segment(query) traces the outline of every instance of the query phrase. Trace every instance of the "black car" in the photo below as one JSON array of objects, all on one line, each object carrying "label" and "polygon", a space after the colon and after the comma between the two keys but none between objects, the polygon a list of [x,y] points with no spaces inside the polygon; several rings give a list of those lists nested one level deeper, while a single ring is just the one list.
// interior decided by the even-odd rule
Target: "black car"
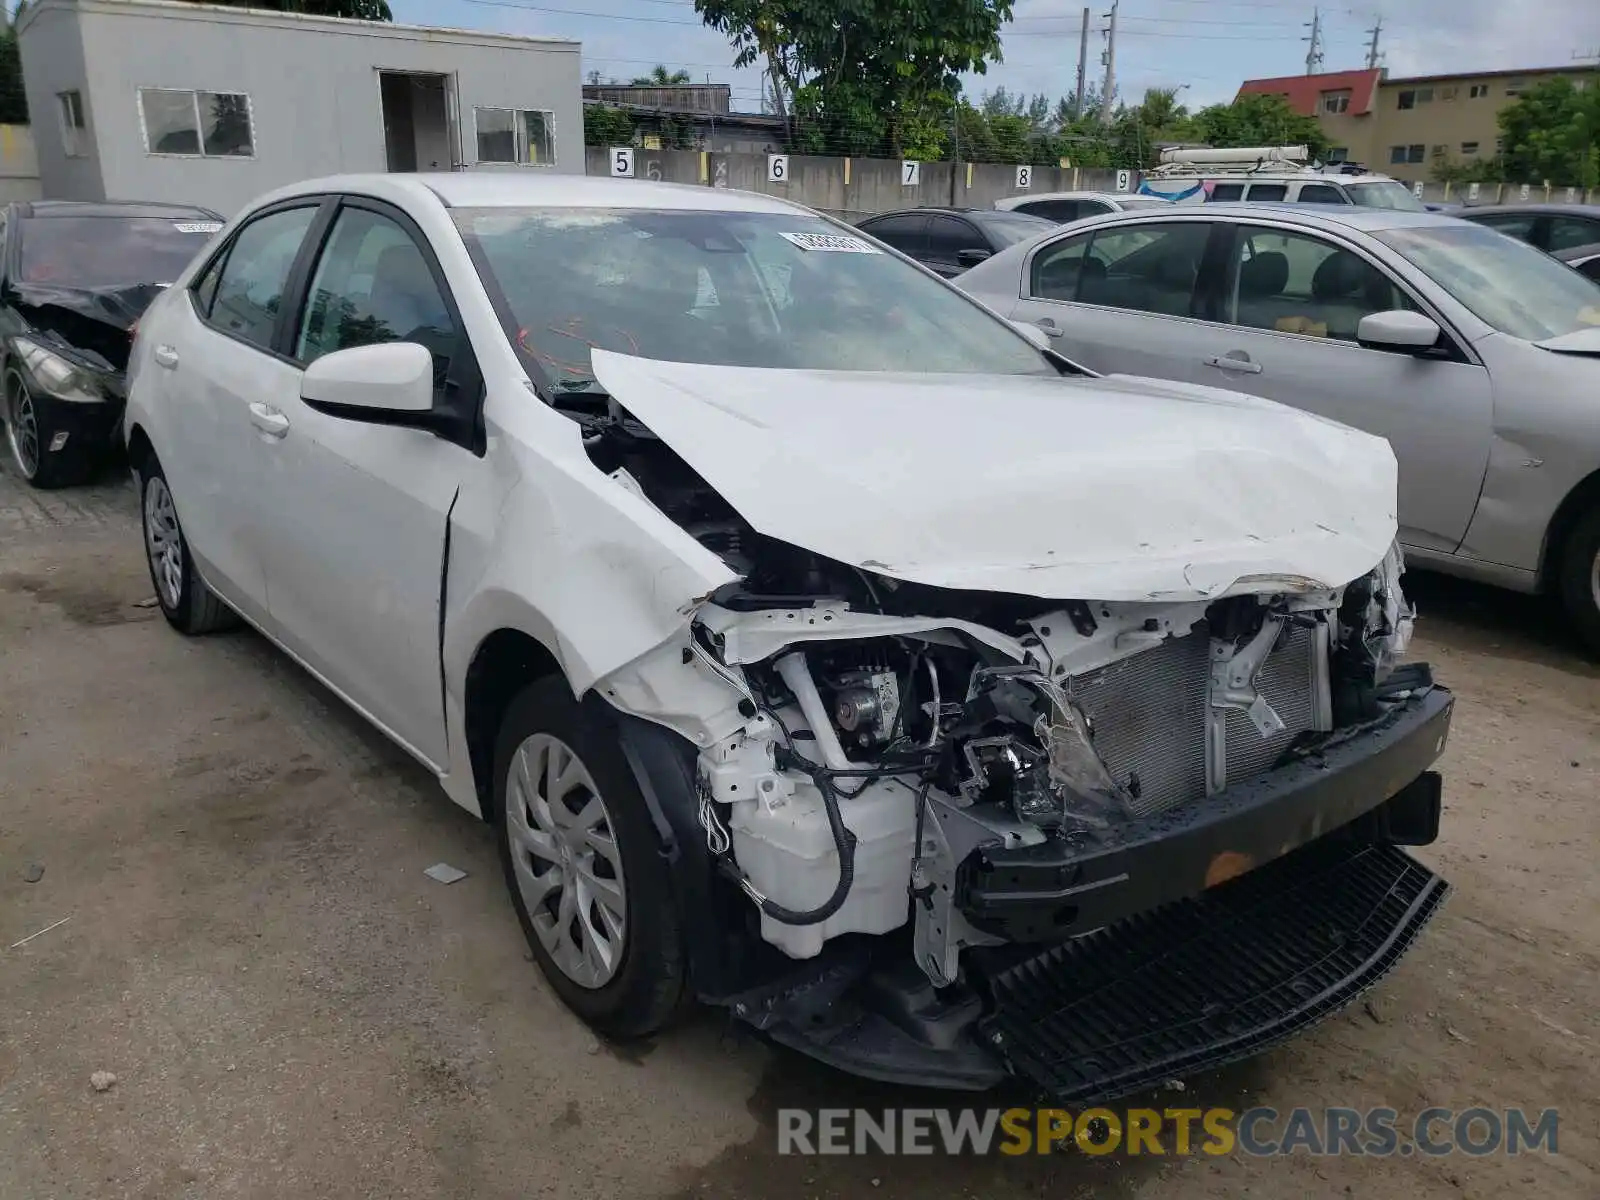
[{"label": "black car", "polygon": [[1596,282],[1600,282],[1600,241],[1555,251],[1553,256],[1568,264]]},{"label": "black car", "polygon": [[1572,204],[1530,204],[1478,206],[1462,209],[1452,215],[1485,225],[1553,254],[1574,247],[1600,242],[1600,205]]},{"label": "black car", "polygon": [[1057,227],[1056,223],[1036,216],[1006,211],[963,208],[926,207],[874,215],[857,223],[858,228],[947,278],[958,274],[1017,242]]},{"label": "black car", "polygon": [[2,419],[14,468],[35,487],[54,487],[84,479],[100,464],[116,441],[125,399],[124,377],[136,321],[153,298],[179,274],[224,223],[217,213],[198,207],[150,203],[39,201],[12,203],[0,215],[0,372],[3,376]]}]

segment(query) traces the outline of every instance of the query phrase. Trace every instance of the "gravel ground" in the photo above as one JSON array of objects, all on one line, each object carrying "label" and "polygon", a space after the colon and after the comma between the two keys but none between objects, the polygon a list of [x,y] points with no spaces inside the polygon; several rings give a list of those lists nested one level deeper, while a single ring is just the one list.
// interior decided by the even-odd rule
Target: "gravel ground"
[{"label": "gravel ground", "polygon": [[[1600,872],[1600,670],[1581,657],[1544,603],[1413,576],[1425,617],[1419,648],[1461,700],[1447,758],[1444,837],[1421,854],[1457,886],[1450,904],[1372,999],[1257,1060],[1189,1082],[1183,1104],[1224,1106],[1561,1107],[1559,1155],[1255,1160],[1062,1155],[1027,1159],[777,1158],[774,1113],[782,1106],[928,1105],[929,1096],[855,1082],[758,1042],[709,1012],[647,1046],[621,1052],[598,1043],[543,986],[505,899],[489,830],[452,805],[428,778],[262,640],[247,632],[188,642],[170,631],[150,604],[130,491],[116,482],[40,499],[0,475],[0,1197],[500,1197],[1147,1196],[1591,1198],[1600,1194]],[[442,859],[470,873],[447,888],[421,874]],[[90,1082],[97,1071],[117,1077],[104,1092]],[[20,948],[5,946],[66,919]]]}]

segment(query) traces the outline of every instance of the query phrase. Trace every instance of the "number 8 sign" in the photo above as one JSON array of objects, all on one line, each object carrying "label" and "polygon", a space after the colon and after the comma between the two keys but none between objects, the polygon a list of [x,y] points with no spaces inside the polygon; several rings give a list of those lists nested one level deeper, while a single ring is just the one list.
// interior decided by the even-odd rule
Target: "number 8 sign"
[{"label": "number 8 sign", "polygon": [[1031,188],[1031,171],[1032,169],[1030,165],[1019,165],[1016,170],[1016,178],[1015,185],[1018,190]]},{"label": "number 8 sign", "polygon": [[635,173],[634,168],[634,147],[612,147],[610,151],[610,174],[614,177],[633,178]]}]

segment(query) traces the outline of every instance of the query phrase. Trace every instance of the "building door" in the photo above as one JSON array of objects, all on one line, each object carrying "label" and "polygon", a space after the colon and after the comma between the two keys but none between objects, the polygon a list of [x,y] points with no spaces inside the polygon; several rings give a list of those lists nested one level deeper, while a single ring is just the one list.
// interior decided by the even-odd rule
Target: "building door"
[{"label": "building door", "polygon": [[416,73],[381,70],[379,76],[387,170],[395,172],[456,170],[461,162],[455,106],[455,91],[452,76],[435,73]]}]

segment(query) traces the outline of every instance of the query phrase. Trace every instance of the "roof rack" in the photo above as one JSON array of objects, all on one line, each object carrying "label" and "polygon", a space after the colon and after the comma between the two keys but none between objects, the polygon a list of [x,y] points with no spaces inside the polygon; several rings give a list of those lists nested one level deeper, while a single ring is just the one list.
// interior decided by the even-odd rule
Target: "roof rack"
[{"label": "roof rack", "polygon": [[1168,149],[1161,151],[1161,163],[1148,174],[1153,178],[1167,177],[1249,175],[1265,171],[1313,172],[1319,169],[1307,163],[1310,150],[1304,145],[1258,147],[1185,149]]}]

